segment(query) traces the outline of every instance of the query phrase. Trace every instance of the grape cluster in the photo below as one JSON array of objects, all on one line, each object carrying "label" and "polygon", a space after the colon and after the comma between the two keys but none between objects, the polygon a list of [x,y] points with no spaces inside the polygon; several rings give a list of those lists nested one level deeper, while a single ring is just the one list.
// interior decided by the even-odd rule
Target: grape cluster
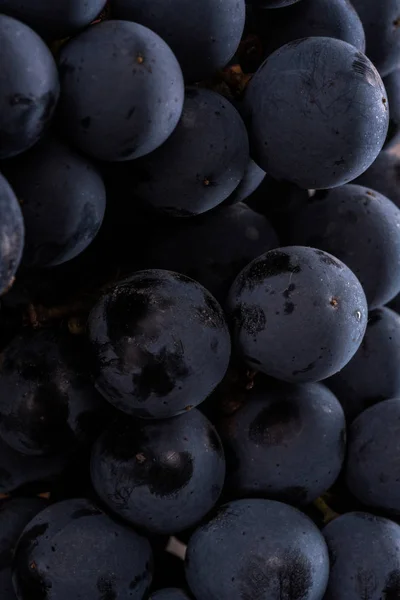
[{"label": "grape cluster", "polygon": [[0,600],[400,600],[400,0],[0,0]]}]

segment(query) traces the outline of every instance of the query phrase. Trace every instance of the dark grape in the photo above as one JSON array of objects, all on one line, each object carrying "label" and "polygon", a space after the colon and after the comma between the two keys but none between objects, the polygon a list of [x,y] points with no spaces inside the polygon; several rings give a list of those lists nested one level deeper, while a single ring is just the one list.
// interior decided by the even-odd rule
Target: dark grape
[{"label": "dark grape", "polygon": [[90,161],[80,156],[56,139],[49,139],[40,143],[27,153],[5,163],[2,168],[21,203],[26,232],[23,262],[25,266],[46,267],[60,264],[73,258],[83,251],[93,240],[100,228],[105,210],[106,194],[104,185],[100,175]]},{"label": "dark grape", "polygon": [[224,202],[225,205],[230,205],[245,201],[261,184],[267,174],[250,158],[247,165],[243,178],[239,185],[229,197]]},{"label": "dark grape", "polygon": [[154,593],[150,596],[150,600],[190,600],[190,598],[184,590],[177,588],[165,588]]},{"label": "dark grape", "polygon": [[0,12],[11,16],[25,23],[47,40],[52,40],[61,39],[71,35],[90,24],[100,13],[106,4],[106,0],[56,0],[56,2],[49,2],[49,0],[0,0]]},{"label": "dark grape", "polygon": [[389,115],[386,93],[381,79],[376,69],[364,54],[349,44],[340,40],[324,37],[310,37],[290,42],[273,53],[263,64],[251,80],[245,98],[248,114],[250,140],[254,160],[275,179],[291,181],[301,187],[314,189],[335,187],[344,184],[358,176],[370,166],[382,148],[387,134]]},{"label": "dark grape", "polygon": [[81,499],[74,499],[57,503],[47,508],[37,515],[26,527],[19,541],[15,554],[13,580],[18,600],[32,600],[50,598],[54,600],[92,600],[128,597],[133,600],[141,600],[145,597],[152,578],[152,554],[149,542],[134,531],[123,526],[111,519],[89,501]]},{"label": "dark grape", "polygon": [[398,155],[387,151],[382,151],[372,165],[359,177],[353,183],[371,188],[386,196],[400,208],[400,159]]},{"label": "dark grape", "polygon": [[367,325],[367,307],[365,295],[357,278],[342,262],[322,250],[295,246],[272,250],[251,262],[237,277],[230,291],[227,306],[233,325],[234,347],[250,367],[276,378],[297,383],[318,381],[332,375],[346,365],[360,346]]},{"label": "dark grape", "polygon": [[90,379],[86,354],[87,350],[80,340],[69,334],[65,334],[48,329],[37,332],[28,330],[13,340],[4,352],[0,380],[0,435],[7,444],[19,452],[30,455],[54,454],[71,452],[84,442],[93,440],[101,430],[109,413],[109,406],[95,389]]},{"label": "dark grape", "polygon": [[35,144],[43,133],[53,114],[59,95],[59,82],[55,63],[49,49],[36,33],[24,24],[4,14],[0,14],[0,42],[2,67],[0,78],[0,160],[19,154]]},{"label": "dark grape", "polygon": [[347,485],[353,495],[365,505],[386,511],[390,513],[400,514],[400,480],[398,476],[398,459],[400,451],[400,399],[396,398],[383,401],[362,412],[350,426],[346,475]]},{"label": "dark grape", "polygon": [[134,525],[154,533],[163,534],[172,534],[194,526],[213,508],[222,490],[225,474],[225,461],[221,442],[213,426],[200,411],[194,409],[187,414],[160,421],[131,420],[125,416],[121,418],[102,435],[94,447],[91,464],[92,482],[100,498],[112,511]]},{"label": "dark grape", "polygon": [[331,566],[328,587],[323,600],[358,600],[364,598],[394,600],[400,597],[400,526],[386,518],[376,516],[363,512],[351,512],[337,518],[323,529],[323,534],[327,543],[331,561]]},{"label": "dark grape", "polygon": [[133,201],[141,200],[170,215],[184,217],[197,215],[213,208],[229,197],[242,181],[249,160],[248,139],[245,126],[239,114],[230,102],[220,95],[210,90],[189,88],[186,92],[182,116],[174,132],[162,146],[146,157],[123,166],[126,176],[126,184],[130,189]]},{"label": "dark grape", "polygon": [[169,417],[190,409],[202,402],[220,382],[226,373],[230,356],[230,337],[221,307],[209,292],[199,284],[186,276],[164,270],[149,270],[136,273],[102,297],[91,313],[88,326],[93,353],[93,367],[97,387],[111,403],[121,410],[135,416],[147,418],[160,418]]},{"label": "dark grape", "polygon": [[203,216],[188,220],[176,220],[151,237],[149,243],[148,259],[151,267],[168,269],[185,274],[198,281],[220,301],[224,302],[230,287],[240,270],[256,257],[279,245],[276,234],[266,219],[253,211],[244,204],[240,203],[233,206],[225,207],[207,213]]},{"label": "dark grape", "polygon": [[302,2],[293,4],[280,10],[270,11],[260,10],[255,13],[256,26],[264,43],[264,52],[268,55],[287,43],[302,38],[316,36],[335,38],[340,39],[351,44],[359,50],[365,53],[365,36],[362,24],[358,15],[354,8],[348,0],[302,0]]},{"label": "dark grape", "polygon": [[239,44],[245,23],[245,0],[226,0],[219,2],[212,0],[173,0],[166,3],[165,0],[148,0],[144,3],[140,0],[115,0],[112,4],[113,15],[117,18],[139,23],[154,31],[166,41],[177,56],[187,82],[193,82],[210,77],[218,70],[224,67],[234,55]]},{"label": "dark grape", "polygon": [[59,59],[61,90],[59,109],[59,122],[64,132],[77,147],[95,158],[114,161],[123,161],[139,157],[154,150],[166,140],[175,128],[181,115],[184,95],[183,78],[178,62],[170,49],[157,34],[138,24],[122,21],[105,21],[87,29],[62,47]]},{"label": "dark grape", "polygon": [[0,587],[2,600],[16,600],[14,589],[12,583],[12,572],[11,570],[14,550],[18,540],[24,528],[35,516],[39,512],[46,508],[47,503],[44,499],[36,498],[31,498],[17,497],[0,502]]},{"label": "dark grape", "polygon": [[343,411],[335,396],[321,384],[287,385],[276,387],[257,385],[248,394],[246,403],[231,415],[223,418],[219,428],[227,458],[227,485],[235,496],[245,498],[255,496],[275,499],[298,505],[307,505],[331,487],[341,471],[345,449],[345,421]]},{"label": "dark grape", "polygon": [[345,263],[359,279],[363,287],[370,309],[376,308],[385,304],[400,292],[400,209],[386,197],[369,188],[350,184],[331,190],[318,192],[303,210],[295,214],[291,229],[290,243],[319,248],[335,256]]},{"label": "dark grape", "polygon": [[326,381],[331,390],[336,394],[343,407],[349,423],[365,409],[383,400],[393,397],[400,396],[400,315],[387,308],[380,308],[369,313],[367,328],[361,346],[348,364],[338,373]]},{"label": "dark grape", "polygon": [[400,5],[399,0],[381,0],[377,3],[376,0],[352,0],[352,3],[359,14],[364,27],[366,38],[366,54],[374,64],[383,77],[400,66]]},{"label": "dark grape", "polygon": [[395,148],[400,141],[400,68],[387,75],[383,80],[388,97],[389,107],[389,128],[384,148],[387,149]]},{"label": "dark grape", "polygon": [[0,173],[0,212],[1,216],[0,223],[0,294],[6,292],[13,282],[14,277],[22,257],[24,242],[24,222],[19,204],[14,192],[11,188],[7,181]]},{"label": "dark grape", "polygon": [[245,499],[223,505],[214,517],[196,531],[189,541],[186,557],[186,571],[189,585],[197,600],[241,600],[245,599],[278,600],[284,598],[296,600],[321,600],[327,584],[329,572],[328,552],[323,537],[311,520],[295,508],[271,500]]}]

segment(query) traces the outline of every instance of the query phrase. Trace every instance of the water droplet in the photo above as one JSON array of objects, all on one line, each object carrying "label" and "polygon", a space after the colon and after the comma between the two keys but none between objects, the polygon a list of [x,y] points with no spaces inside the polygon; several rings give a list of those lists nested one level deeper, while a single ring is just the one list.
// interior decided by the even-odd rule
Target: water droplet
[{"label": "water droplet", "polygon": [[355,313],[355,316],[358,321],[361,321],[362,315],[361,311],[359,310],[358,309]]}]

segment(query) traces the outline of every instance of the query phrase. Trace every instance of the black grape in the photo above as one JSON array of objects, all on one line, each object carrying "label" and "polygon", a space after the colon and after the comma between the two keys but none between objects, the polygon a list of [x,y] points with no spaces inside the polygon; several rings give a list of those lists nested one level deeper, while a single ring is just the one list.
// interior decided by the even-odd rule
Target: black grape
[{"label": "black grape", "polygon": [[18,600],[34,600],[47,597],[53,600],[92,600],[118,598],[127,598],[134,600],[141,600],[145,597],[152,578],[152,554],[149,542],[134,531],[118,523],[107,516],[89,501],[81,499],[73,499],[54,504],[41,512],[27,525],[18,543],[14,560],[13,581]]},{"label": "black grape", "polygon": [[247,499],[232,502],[222,506],[214,517],[196,531],[190,539],[186,556],[186,572],[189,585],[197,600],[229,600],[256,599],[281,600],[282,598],[304,600],[322,600],[327,583],[329,572],[328,552],[323,537],[310,519],[296,509],[281,503],[269,500]]},{"label": "black grape", "polygon": [[230,102],[217,93],[210,90],[190,88],[186,90],[184,106],[182,116],[175,130],[166,142],[154,152],[143,158],[123,166],[127,180],[125,185],[130,188],[133,202],[138,200],[147,202],[156,208],[172,216],[188,217],[202,213],[218,205],[232,194],[243,179],[249,158],[248,139],[245,126],[239,114]]},{"label": "black grape", "polygon": [[4,14],[0,14],[0,37],[1,59],[2,66],[0,78],[0,159],[10,157],[25,151],[36,143],[49,123],[54,111],[59,95],[59,83],[56,65],[49,49],[37,34],[24,24]]},{"label": "black grape", "polygon": [[261,184],[267,174],[250,158],[247,165],[243,178],[239,185],[229,197],[225,200],[224,205],[230,205],[245,201]]},{"label": "black grape", "polygon": [[20,206],[14,192],[7,181],[0,173],[0,212],[1,216],[0,223],[0,294],[3,294],[11,286],[22,257],[24,244],[24,224]]},{"label": "black grape", "polygon": [[32,498],[17,497],[5,500],[0,503],[0,587],[2,600],[16,600],[14,589],[12,583],[12,563],[15,546],[24,528],[35,516],[39,512],[46,508],[47,503],[44,499],[38,498]]},{"label": "black grape", "polygon": [[135,273],[132,277],[120,283],[102,297],[89,316],[88,330],[93,352],[93,369],[97,387],[106,398],[119,409],[135,416],[147,418],[160,418],[169,417],[190,409],[202,402],[220,382],[226,373],[230,356],[230,338],[222,309],[210,293],[198,283],[181,274],[160,270],[148,270]]},{"label": "black grape", "polygon": [[392,201],[377,192],[362,186],[349,184],[332,190],[318,192],[303,210],[295,214],[291,229],[290,243],[319,248],[335,256],[345,263],[359,279],[363,287],[370,309],[376,308],[385,304],[400,292],[400,210]]},{"label": "black grape", "polygon": [[68,333],[64,333],[49,329],[44,329],[38,332],[28,330],[16,337],[4,351],[0,381],[0,435],[7,444],[19,452],[30,455],[41,455],[71,452],[84,442],[92,440],[98,435],[109,415],[109,406],[95,389],[90,379],[88,370],[87,349],[80,339]]},{"label": "black grape", "polygon": [[8,494],[16,491],[29,484],[46,483],[53,482],[62,475],[72,458],[66,455],[38,456],[30,456],[20,453],[13,449],[0,439],[0,494]]},{"label": "black grape", "polygon": [[287,247],[270,251],[251,262],[237,277],[230,291],[227,306],[233,325],[234,347],[250,367],[278,379],[296,383],[317,381],[332,375],[346,365],[360,346],[367,324],[367,305],[365,295],[357,278],[343,263],[326,252],[312,248],[300,247]]},{"label": "black grape", "polygon": [[165,0],[114,0],[112,4],[113,15],[118,19],[122,19],[139,23],[154,31],[164,39],[175,53],[182,68],[185,79],[188,83],[211,77],[216,71],[224,67],[235,54],[243,32],[245,20],[245,0],[226,0],[219,2],[212,0],[173,0],[166,3]]},{"label": "black grape", "polygon": [[49,0],[0,0],[0,12],[11,16],[27,24],[42,37],[48,40],[53,40],[65,38],[89,25],[100,13],[105,6],[106,0],[56,0],[56,2],[49,2]]},{"label": "black grape", "polygon": [[105,211],[106,195],[104,184],[99,173],[91,162],[80,156],[56,139],[48,139],[41,142],[28,152],[3,164],[3,171],[21,202],[25,226],[25,246],[23,258],[23,265],[31,267],[45,267],[58,265],[73,258],[83,251],[93,240],[100,228]]},{"label": "black grape", "polygon": [[322,384],[288,385],[276,387],[255,384],[254,389],[247,394],[247,399],[243,406],[231,415],[223,418],[218,428],[225,448],[227,460],[227,485],[235,497],[245,498],[255,496],[275,499],[298,505],[307,505],[330,488],[340,473],[344,457],[346,432],[343,410],[334,395]]},{"label": "black grape", "polygon": [[62,47],[59,59],[61,90],[58,116],[60,125],[65,134],[79,149],[96,158],[113,161],[124,161],[142,156],[154,150],[166,140],[175,128],[182,111],[184,95],[183,77],[178,62],[170,49],[157,34],[138,24],[122,21],[104,21],[88,28]]},{"label": "black grape", "polygon": [[303,0],[298,4],[293,4],[281,10],[270,11],[260,10],[255,13],[256,27],[264,44],[264,51],[268,55],[287,43],[302,38],[314,36],[320,36],[340,39],[353,45],[361,52],[365,52],[365,36],[362,24],[357,13],[348,0]]},{"label": "black grape", "polygon": [[400,316],[395,312],[387,308],[380,308],[369,313],[367,328],[361,346],[348,364],[338,373],[325,382],[339,399],[344,409],[348,422],[350,422],[364,410],[373,405],[388,398],[400,396]]},{"label": "black grape", "polygon": [[400,511],[400,479],[398,475],[398,459],[400,451],[400,397],[383,401],[362,412],[353,422],[349,430],[348,453],[346,471],[346,479],[347,485],[352,494],[365,505],[399,515]]},{"label": "black grape", "polygon": [[159,421],[134,420],[123,416],[102,435],[93,448],[91,464],[92,481],[95,489],[102,501],[114,512],[132,524],[153,533],[172,534],[195,526],[215,505],[222,490],[225,474],[225,460],[221,442],[213,426],[200,411],[195,409],[186,414]]},{"label": "black grape", "polygon": [[383,151],[378,156],[371,166],[359,177],[352,183],[368,187],[379,192],[391,200],[400,208],[400,159],[398,155],[387,151]]},{"label": "black grape", "polygon": [[323,600],[355,600],[364,598],[394,600],[400,598],[400,529],[399,525],[387,519],[363,512],[350,512],[335,519],[322,530],[327,544],[331,560],[331,566],[328,587]]},{"label": "black grape", "polygon": [[184,590],[177,588],[166,588],[157,591],[151,595],[149,600],[190,600],[190,598]]},{"label": "black grape", "polygon": [[335,187],[344,184],[358,176],[370,166],[382,148],[387,134],[389,115],[386,93],[381,79],[376,69],[366,56],[349,44],[340,40],[324,37],[312,37],[290,42],[269,56],[251,80],[246,92],[245,101],[247,107],[251,147],[254,160],[275,179],[291,181],[301,187],[314,189]]},{"label": "black grape", "polygon": [[400,141],[400,68],[387,75],[383,80],[388,97],[389,107],[389,127],[384,149],[390,149],[395,148]]},{"label": "black grape", "polygon": [[400,5],[399,0],[378,0],[352,0],[352,3],[359,14],[364,27],[366,38],[366,54],[374,64],[383,77],[400,66]]},{"label": "black grape", "polygon": [[148,245],[148,259],[151,267],[167,269],[186,274],[199,282],[216,297],[219,302],[224,302],[230,287],[240,270],[256,257],[271,249],[279,246],[278,238],[268,221],[261,215],[254,212],[244,204],[240,203],[233,206],[220,208],[195,219],[185,220],[175,220],[150,237]]}]

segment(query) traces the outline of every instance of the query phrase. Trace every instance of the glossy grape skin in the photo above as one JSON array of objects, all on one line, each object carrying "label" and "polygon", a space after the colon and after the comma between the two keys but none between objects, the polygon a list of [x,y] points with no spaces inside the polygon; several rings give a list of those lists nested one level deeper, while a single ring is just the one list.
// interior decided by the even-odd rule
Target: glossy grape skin
[{"label": "glossy grape skin", "polygon": [[223,418],[218,428],[227,455],[227,485],[234,496],[244,498],[256,496],[279,500],[299,506],[309,504],[330,488],[340,473],[344,457],[346,434],[344,413],[336,397],[322,384],[286,385],[274,388],[267,384],[256,383],[254,389],[248,393],[246,403],[231,415]]},{"label": "glossy grape skin", "polygon": [[193,408],[207,397],[224,377],[230,359],[230,337],[222,309],[208,291],[199,284],[186,276],[164,270],[148,270],[135,273],[132,277],[120,283],[110,292],[102,297],[90,314],[88,325],[89,337],[93,352],[93,370],[97,388],[118,409],[138,417],[149,418],[162,418],[169,417]]},{"label": "glossy grape skin", "polygon": [[12,283],[22,257],[25,232],[23,218],[19,204],[14,192],[7,181],[0,173],[0,211],[1,215],[0,226],[0,294],[5,293]]},{"label": "glossy grape skin", "polygon": [[184,95],[183,78],[178,62],[169,47],[155,33],[140,25],[124,21],[104,21],[87,29],[62,47],[58,61],[61,81],[61,93],[58,116],[59,123],[64,133],[76,147],[94,158],[113,161],[124,161],[142,156],[154,150],[166,140],[175,128],[181,115]]},{"label": "glossy grape skin", "polygon": [[367,597],[371,600],[392,599],[400,598],[400,529],[399,525],[387,519],[363,512],[351,512],[340,516],[328,524],[323,530],[323,534],[327,543],[331,561],[331,567],[328,587],[323,600],[360,600]]},{"label": "glossy grape skin", "polygon": [[388,133],[384,147],[385,150],[395,148],[400,141],[400,67],[382,79],[388,96],[389,108],[389,128]]},{"label": "glossy grape skin", "polygon": [[364,27],[366,38],[366,54],[374,64],[383,77],[400,66],[400,4],[399,0],[380,0],[378,3],[374,0],[352,0],[352,3],[359,14]]},{"label": "glossy grape skin", "polygon": [[31,456],[19,453],[0,439],[0,494],[7,494],[14,492],[29,484],[43,483],[47,484],[55,480],[64,472],[72,457],[65,455],[41,456]]},{"label": "glossy grape skin", "polygon": [[243,179],[249,158],[248,138],[245,126],[239,114],[231,103],[218,93],[205,89],[187,88],[182,116],[174,132],[162,146],[147,156],[124,166],[126,170],[126,184],[130,189],[133,203],[139,201],[146,202],[158,210],[171,216],[188,217],[203,213],[217,206],[231,195]]},{"label": "glossy grape skin", "polygon": [[115,513],[133,525],[156,534],[173,534],[194,526],[213,508],[222,490],[225,474],[225,460],[221,442],[213,426],[198,410],[194,409],[186,414],[166,420],[156,421],[133,420],[123,416],[102,435],[93,448],[91,464],[92,483],[101,500]]},{"label": "glossy grape skin", "polygon": [[328,379],[326,383],[339,399],[342,405],[349,423],[364,410],[377,403],[392,397],[400,397],[400,316],[388,308],[380,308],[369,313],[366,332],[360,347],[352,359],[339,373]]},{"label": "glossy grape skin", "polygon": [[185,274],[196,280],[212,293],[219,302],[224,303],[230,287],[240,270],[256,257],[273,248],[280,246],[274,230],[266,219],[253,211],[244,204],[239,203],[232,206],[219,208],[195,219],[185,220],[176,220],[151,237],[148,246],[148,259],[151,267],[168,269]]},{"label": "glossy grape skin", "polygon": [[4,351],[0,382],[0,438],[19,453],[35,456],[70,453],[83,444],[94,439],[102,429],[109,415],[109,406],[95,389],[89,377],[86,345],[73,336],[49,329],[38,331],[26,331],[15,338]]},{"label": "glossy grape skin", "polygon": [[164,588],[166,589],[159,590],[155,592],[151,595],[149,600],[191,600],[184,590],[177,588]]},{"label": "glossy grape skin", "polygon": [[245,0],[225,0],[219,3],[212,0],[193,0],[189,3],[185,0],[149,0],[144,3],[140,0],[114,0],[112,7],[114,17],[142,24],[160,35],[172,49],[181,65],[186,82],[190,83],[211,77],[228,63],[235,53],[240,41],[244,26],[245,18]]},{"label": "glossy grape skin", "polygon": [[0,81],[0,159],[11,157],[25,151],[35,144],[41,136],[51,119],[59,96],[59,83],[56,65],[50,51],[40,37],[32,30],[24,24],[6,15],[0,13],[0,42],[2,59],[2,71]]},{"label": "glossy grape skin", "polygon": [[346,479],[347,485],[352,494],[365,505],[398,515],[400,514],[400,481],[398,477],[398,458],[400,450],[400,399],[396,398],[383,401],[369,408],[360,414],[353,422],[349,430],[348,454],[346,469]]},{"label": "glossy grape skin", "polygon": [[254,160],[275,179],[289,181],[303,188],[315,189],[336,187],[352,180],[368,168],[382,148],[387,134],[389,115],[386,93],[381,79],[377,71],[365,55],[349,44],[340,40],[324,37],[310,37],[290,42],[269,56],[251,80],[247,88],[245,99],[248,115],[251,150]]},{"label": "glossy grape skin", "polygon": [[359,177],[352,183],[368,187],[386,196],[400,208],[400,159],[398,155],[387,151],[382,151],[372,165]]},{"label": "glossy grape skin", "polygon": [[400,292],[400,209],[391,201],[374,190],[357,185],[350,184],[331,190],[317,192],[305,208],[294,216],[291,229],[290,243],[319,248],[335,256],[348,266],[358,278],[364,289],[370,310],[384,305]]},{"label": "glossy grape skin", "polygon": [[322,536],[310,519],[296,509],[282,503],[268,500],[247,499],[231,502],[222,506],[214,517],[195,531],[189,542],[186,557],[186,572],[189,585],[197,600],[240,600],[244,598],[264,600],[278,600],[282,598],[308,600],[321,600],[327,584],[329,569],[328,551]]},{"label": "glossy grape skin", "polygon": [[227,303],[227,310],[233,325],[233,344],[236,351],[252,369],[258,370],[278,379],[295,383],[315,382],[334,374],[347,364],[361,344],[367,322],[367,307],[365,295],[357,278],[342,262],[325,252],[311,248],[295,246],[272,250],[256,259],[241,272],[231,287]]},{"label": "glossy grape skin", "polygon": [[18,600],[27,600],[50,597],[54,600],[96,600],[102,597],[128,597],[133,600],[144,600],[152,578],[152,554],[149,542],[134,531],[112,520],[88,500],[74,499],[54,504],[37,515],[26,527],[17,546],[14,563],[13,582]]},{"label": "glossy grape skin", "polygon": [[365,52],[365,36],[362,24],[358,15],[354,8],[348,0],[302,0],[302,2],[293,4],[281,10],[273,11],[258,10],[255,15],[257,29],[264,43],[264,51],[267,56],[285,44],[298,39],[313,36],[320,36],[340,39],[352,45],[362,52]]},{"label": "glossy grape skin", "polygon": [[106,0],[58,0],[55,2],[49,2],[49,0],[0,0],[0,12],[8,15],[25,23],[38,33],[39,35],[47,40],[53,40],[65,38],[77,32],[91,23],[100,13],[105,6]]},{"label": "glossy grape skin", "polygon": [[21,202],[26,234],[23,262],[26,267],[45,267],[54,266],[70,260],[82,252],[93,240],[100,228],[104,215],[106,203],[106,191],[100,174],[91,162],[78,154],[56,139],[52,138],[42,141],[24,155],[8,161],[2,165],[3,171]]},{"label": "glossy grape skin", "polygon": [[17,498],[8,499],[1,501],[0,506],[0,587],[2,600],[16,600],[14,589],[12,583],[12,572],[11,570],[14,550],[18,540],[24,528],[34,517],[39,512],[46,508],[47,502],[43,499],[39,498],[35,498],[15,497]]}]

